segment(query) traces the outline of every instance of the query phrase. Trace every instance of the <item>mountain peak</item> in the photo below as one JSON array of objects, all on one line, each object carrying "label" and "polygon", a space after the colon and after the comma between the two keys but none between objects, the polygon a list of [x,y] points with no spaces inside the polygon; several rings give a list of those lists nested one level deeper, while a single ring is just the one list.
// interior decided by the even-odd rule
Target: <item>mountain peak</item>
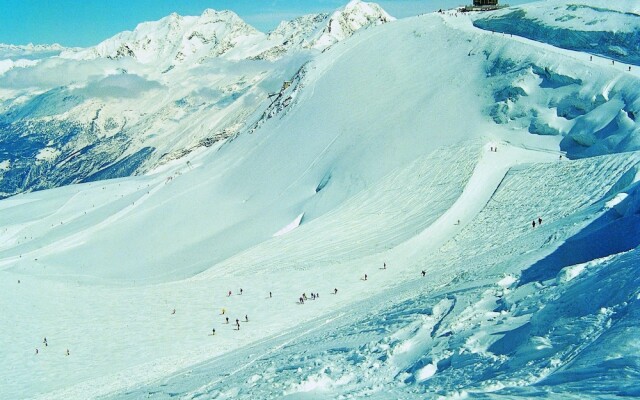
[{"label": "mountain peak", "polygon": [[214,21],[216,20],[220,21],[221,20],[240,21],[244,22],[237,14],[232,11],[228,10],[222,10],[220,11],[208,8],[203,11],[200,17],[200,21],[210,20]]},{"label": "mountain peak", "polygon": [[370,3],[359,0],[351,0],[345,7],[337,10],[332,14],[325,29],[320,37],[314,43],[312,47],[322,49],[326,48],[337,42],[342,40],[349,36],[353,35],[357,30],[393,21],[395,18],[388,14],[381,6],[376,3]]},{"label": "mountain peak", "polygon": [[254,58],[276,60],[292,49],[307,49],[311,48],[322,51],[334,44],[351,36],[358,30],[389,22],[395,19],[384,11],[380,6],[374,3],[367,3],[360,0],[352,0],[345,6],[335,11],[331,14],[308,14],[289,21],[281,22],[278,27],[268,34],[268,40],[272,43],[269,48]]},{"label": "mountain peak", "polygon": [[66,52],[61,55],[66,58],[83,59],[105,58],[116,59],[130,57],[144,64],[156,64],[162,70],[190,62],[195,63],[214,57],[227,56],[232,59],[252,57],[272,59],[279,58],[291,48],[311,48],[322,50],[350,36],[358,30],[395,20],[376,3],[369,3],[358,0],[351,0],[347,5],[331,14],[313,14],[300,17],[288,22],[281,23],[268,37],[243,21],[236,13],[227,10],[219,11],[207,7],[200,16],[183,16],[173,13],[157,21],[140,23],[133,31],[122,32],[92,48]]},{"label": "mountain peak", "polygon": [[348,9],[353,8],[366,4],[360,0],[351,0],[346,4],[345,9]]},{"label": "mountain peak", "polygon": [[215,15],[219,14],[218,13],[216,10],[209,8],[208,8],[204,10],[201,16],[202,17],[207,17]]},{"label": "mountain peak", "polygon": [[154,63],[162,64],[161,68],[171,65],[182,63],[188,59],[192,59],[198,62],[206,58],[220,56],[231,50],[242,37],[250,37],[263,35],[245,22],[236,14],[230,11],[218,11],[206,8],[200,16],[181,16],[175,12],[157,21],[145,22],[140,24],[132,31],[121,32],[113,37],[102,42],[96,46],[72,54],[66,53],[64,57],[85,59],[100,58],[107,58],[116,59],[126,57],[132,57],[145,64]]}]

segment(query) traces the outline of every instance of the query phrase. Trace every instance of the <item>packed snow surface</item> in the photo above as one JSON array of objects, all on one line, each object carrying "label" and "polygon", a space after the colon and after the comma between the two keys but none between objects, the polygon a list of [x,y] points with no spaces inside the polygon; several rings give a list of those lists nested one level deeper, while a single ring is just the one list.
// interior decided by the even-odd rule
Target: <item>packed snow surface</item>
[{"label": "packed snow surface", "polygon": [[[18,195],[0,201],[0,362],[0,398],[186,398],[244,399],[427,398],[611,398],[640,395],[640,324],[640,205],[638,129],[635,116],[640,112],[637,72],[603,58],[473,27],[475,17],[449,12],[395,21],[360,32],[309,58],[290,85],[270,105],[253,131],[224,139],[209,148],[166,163],[141,176],[85,183]],[[50,150],[38,153],[41,162],[56,155]]]}]

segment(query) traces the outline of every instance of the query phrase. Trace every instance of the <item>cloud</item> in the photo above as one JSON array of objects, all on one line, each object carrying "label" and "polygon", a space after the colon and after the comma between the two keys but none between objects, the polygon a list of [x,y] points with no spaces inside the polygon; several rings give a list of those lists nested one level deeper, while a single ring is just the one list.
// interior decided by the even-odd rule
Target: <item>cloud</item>
[{"label": "cloud", "polygon": [[34,88],[46,90],[55,87],[72,85],[71,84],[85,81],[93,77],[104,75],[104,70],[95,63],[71,61],[57,58],[43,60],[36,65],[28,68],[16,68],[9,71],[0,78],[0,86],[5,88],[18,89]]},{"label": "cloud", "polygon": [[141,68],[130,60],[111,60],[107,59],[83,60],[73,60],[54,57],[37,61],[36,65],[12,69],[0,76],[0,88],[21,90],[25,89],[48,90],[59,87],[64,87],[76,85],[83,85],[89,82],[93,82],[103,79],[108,75],[112,75],[114,71],[123,70],[134,71]]},{"label": "cloud", "polygon": [[133,74],[120,74],[116,75],[111,75],[99,80],[90,83],[83,88],[74,90],[74,94],[80,94],[88,97],[109,98],[132,98],[137,97],[141,94],[150,90],[159,89],[163,87],[159,82],[145,79],[146,78]]}]

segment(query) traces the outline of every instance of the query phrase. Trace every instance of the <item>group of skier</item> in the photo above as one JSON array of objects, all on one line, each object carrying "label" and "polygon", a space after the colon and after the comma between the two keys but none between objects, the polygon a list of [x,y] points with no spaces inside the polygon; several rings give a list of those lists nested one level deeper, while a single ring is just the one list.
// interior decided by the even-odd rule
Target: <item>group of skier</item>
[{"label": "group of skier", "polygon": [[[226,314],[226,308],[222,308],[221,311],[221,315],[225,315],[225,324],[229,324],[229,318]],[[240,331],[240,321],[237,317],[235,321],[236,330]],[[248,315],[249,314],[245,314],[244,321],[245,322],[249,322]],[[238,294],[238,295],[242,295],[243,294],[243,290],[241,287]],[[232,295],[232,291],[230,290],[229,289],[227,297],[229,297]],[[212,335],[215,335],[216,331],[215,328],[212,328]],[[272,292],[269,292],[269,296],[271,299],[272,295]]]},{"label": "group of skier", "polygon": [[[221,308],[221,315],[225,315],[225,324],[229,324],[229,319],[226,308]],[[299,304],[303,304],[308,298],[305,291],[299,298]],[[312,292],[310,296],[311,300],[317,300],[320,296],[318,292]],[[236,317],[235,322],[236,330],[240,331],[240,319]],[[48,342],[46,336],[43,340],[44,347],[48,347]],[[249,314],[245,314],[243,322],[249,322],[248,315]],[[334,288],[331,294],[337,295],[339,289]],[[212,327],[211,336],[215,336],[216,333],[216,329]],[[174,307],[171,312],[172,316],[176,314],[176,310]],[[386,270],[387,268],[386,261],[381,269]],[[66,349],[65,355],[69,356],[70,353],[69,349]],[[368,275],[364,273],[364,278],[365,282],[368,279]],[[34,354],[39,355],[39,349],[37,347]],[[242,295],[243,293],[242,287],[239,291],[238,295]],[[273,294],[270,290],[269,294],[269,298],[273,298]],[[232,291],[230,290],[227,297],[229,297],[232,295]],[[422,274],[423,278],[426,273],[423,269]],[[541,223],[541,219],[539,219],[539,223]]]},{"label": "group of skier", "polygon": [[[303,304],[310,299],[315,300],[319,299],[320,295],[318,292],[312,292],[308,297],[305,291],[298,299],[298,304]],[[226,308],[221,308],[221,315],[223,315],[225,319],[224,323],[226,324],[230,323]],[[237,317],[235,320],[235,330],[240,330],[240,324],[241,320]],[[216,329],[212,328],[210,336],[216,336]],[[380,269],[383,270],[387,270],[387,265],[385,261]],[[249,322],[248,316],[246,313],[242,322]],[[339,289],[334,288],[331,294],[337,295]],[[244,291],[241,287],[236,295],[242,295]],[[367,281],[369,276],[365,273],[362,280]],[[231,297],[233,293],[230,289],[227,293],[227,297]],[[426,271],[422,269],[421,273],[424,278],[426,275]],[[273,294],[270,290],[268,298],[272,298]],[[172,315],[176,313],[175,309],[172,310]],[[539,219],[539,223],[541,223],[541,219]],[[46,337],[45,339],[45,346],[46,344]],[[37,348],[36,353],[37,355]]]},{"label": "group of skier", "polygon": [[[537,219],[538,226],[540,226],[542,223],[542,219],[543,218],[539,217]],[[535,218],[532,222],[532,228],[535,228],[536,226],[536,222]]]},{"label": "group of skier", "polygon": [[[542,223],[542,218],[538,217],[532,221],[532,227],[536,228],[536,222],[539,227]],[[299,304],[303,304],[308,298],[305,291],[299,298],[298,301]],[[226,309],[222,307],[221,315],[225,315],[225,323],[229,325],[229,318],[226,314]],[[313,301],[319,298],[319,293],[313,291],[310,296]],[[240,321],[237,317],[235,321],[236,330],[240,331]],[[47,347],[48,343],[46,336],[43,341],[44,346]],[[337,295],[339,289],[335,288],[331,294]],[[426,271],[422,269],[421,273],[422,277],[426,277]],[[365,273],[362,280],[367,281],[369,276]],[[388,268],[385,261],[381,269],[385,270]],[[244,318],[244,322],[249,322],[247,313]],[[243,295],[243,290],[244,289],[240,288],[238,295]],[[68,357],[71,354],[68,348],[65,353]],[[232,295],[232,291],[229,289],[227,298]],[[35,355],[39,354],[39,350],[37,347],[35,350]],[[215,328],[212,328],[212,335],[216,334]],[[176,314],[175,308],[171,312],[172,315]],[[270,290],[269,294],[269,298],[272,298],[272,293]],[[491,151],[497,151],[497,149],[492,148]]]},{"label": "group of skier", "polygon": [[[46,337],[44,337],[43,340],[44,347],[48,347],[48,341]],[[71,355],[70,354],[70,352],[68,348],[67,347],[65,354],[67,356]],[[35,348],[35,355],[37,355],[41,352],[39,352],[39,348]]]},{"label": "group of skier", "polygon": [[[298,304],[304,304],[304,301],[308,300],[308,298],[305,291],[299,298]],[[312,292],[310,296],[312,300],[315,300],[319,298],[319,293],[314,293]]]}]

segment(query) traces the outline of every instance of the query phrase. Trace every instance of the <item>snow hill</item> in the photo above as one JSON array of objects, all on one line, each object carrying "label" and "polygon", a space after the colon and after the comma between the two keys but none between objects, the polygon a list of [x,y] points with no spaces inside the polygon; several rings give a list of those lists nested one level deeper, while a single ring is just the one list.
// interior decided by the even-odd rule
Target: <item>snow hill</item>
[{"label": "snow hill", "polygon": [[250,132],[221,140],[205,151],[192,151],[143,175],[84,183],[13,196],[0,202],[0,358],[7,367],[0,377],[0,398],[107,398],[324,399],[347,398],[614,398],[639,396],[640,250],[640,153],[636,149],[639,73],[628,65],[520,37],[481,29],[473,24],[480,16],[449,11],[405,19],[367,29],[309,57],[290,82],[256,118]]},{"label": "snow hill", "polygon": [[329,16],[309,16],[287,23],[268,35],[254,29],[230,11],[207,10],[200,16],[182,16],[173,14],[158,21],[142,23],[130,32],[123,32],[93,47],[85,49],[63,49],[58,46],[44,47],[28,47],[5,46],[0,48],[0,130],[5,138],[0,143],[0,198],[27,191],[144,173],[177,158],[252,129],[274,99],[268,95],[280,92],[285,81],[290,81],[313,54],[321,51],[363,29],[392,20],[378,5],[354,1]]}]

